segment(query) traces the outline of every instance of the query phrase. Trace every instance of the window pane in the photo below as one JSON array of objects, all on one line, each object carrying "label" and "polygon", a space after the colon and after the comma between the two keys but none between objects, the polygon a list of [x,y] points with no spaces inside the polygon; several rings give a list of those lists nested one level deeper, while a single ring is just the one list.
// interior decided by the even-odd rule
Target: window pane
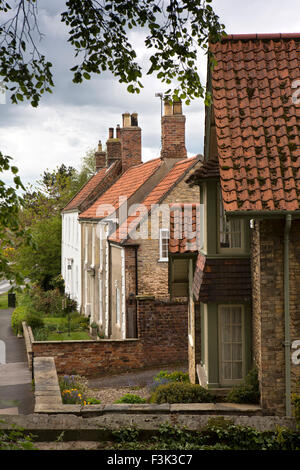
[{"label": "window pane", "polygon": [[224,210],[222,197],[220,189],[219,194],[219,236],[220,248],[242,248],[242,224],[240,219],[233,219],[227,220]]},{"label": "window pane", "polygon": [[169,235],[169,230],[165,229],[161,229],[160,234],[160,258],[163,259],[168,259],[168,253]]},{"label": "window pane", "polygon": [[220,340],[221,342],[220,346],[221,360],[220,369],[222,376],[221,380],[239,380],[243,378],[243,343],[242,320],[242,306],[219,306],[220,318]]},{"label": "window pane", "polygon": [[231,361],[231,344],[227,343],[223,343],[222,348],[222,356],[224,361]]},{"label": "window pane", "polygon": [[234,343],[236,344],[232,344],[232,360],[235,361],[241,361],[242,359],[242,344],[240,343]]},{"label": "window pane", "polygon": [[223,376],[225,380],[231,380],[232,373],[231,368],[231,363],[223,363],[222,369],[223,371]]},{"label": "window pane", "polygon": [[243,378],[242,369],[242,362],[237,362],[232,364],[232,379],[237,379],[235,380],[241,379]]}]

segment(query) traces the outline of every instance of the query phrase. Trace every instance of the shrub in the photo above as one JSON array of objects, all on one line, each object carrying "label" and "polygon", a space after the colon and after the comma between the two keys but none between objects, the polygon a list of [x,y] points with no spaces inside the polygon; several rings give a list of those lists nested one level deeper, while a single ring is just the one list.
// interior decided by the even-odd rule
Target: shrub
[{"label": "shrub", "polygon": [[62,307],[63,296],[58,288],[53,289],[45,291],[38,286],[34,286],[31,290],[29,295],[30,295],[31,302],[34,309],[39,312],[43,312],[45,315],[62,316],[64,313]]},{"label": "shrub", "polygon": [[181,371],[170,372],[163,370],[162,370],[153,378],[154,382],[149,384],[148,387],[149,388],[151,393],[153,393],[160,385],[164,385],[173,382],[189,383],[189,374]]},{"label": "shrub", "polygon": [[97,404],[101,404],[101,401],[95,398],[87,398],[85,402],[84,400],[84,405],[90,405]]},{"label": "shrub", "polygon": [[296,394],[292,394],[292,402],[294,406],[294,415],[296,420],[297,426],[300,430],[300,395]]},{"label": "shrub", "polygon": [[28,313],[28,307],[24,306],[19,306],[13,311],[12,316],[11,322],[12,328],[13,330],[16,335],[20,333],[22,333],[22,321],[26,321],[26,317]]},{"label": "shrub", "polygon": [[133,404],[138,403],[146,403],[146,400],[137,395],[128,393],[119,399],[115,401],[116,404],[123,403]]},{"label": "shrub", "polygon": [[259,384],[258,377],[258,373],[256,367],[250,371],[246,377],[244,382],[240,385],[233,388],[228,394],[225,401],[232,403],[241,403],[254,404],[258,404],[260,399]]},{"label": "shrub", "polygon": [[169,371],[160,371],[154,378],[155,381],[159,381],[162,379],[166,379],[171,382],[189,382],[189,374],[181,371],[167,372]]},{"label": "shrub", "polygon": [[168,383],[170,384],[161,385],[155,390],[151,396],[150,401],[152,403],[201,403],[214,402],[216,398],[215,396],[211,394],[208,390],[198,385],[188,383],[174,382]]},{"label": "shrub", "polygon": [[34,340],[37,341],[46,341],[48,337],[48,333],[47,329],[43,328],[36,328],[34,331]]},{"label": "shrub", "polygon": [[33,330],[40,329],[44,327],[44,322],[43,318],[39,315],[35,313],[30,313],[27,313],[25,321],[26,321],[27,325],[31,327]]}]

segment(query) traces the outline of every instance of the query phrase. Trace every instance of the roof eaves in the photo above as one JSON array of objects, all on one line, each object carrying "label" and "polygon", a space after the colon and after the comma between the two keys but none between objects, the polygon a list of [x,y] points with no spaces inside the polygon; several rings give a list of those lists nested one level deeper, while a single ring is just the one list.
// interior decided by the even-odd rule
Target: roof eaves
[{"label": "roof eaves", "polygon": [[255,218],[253,217],[268,218],[275,218],[279,217],[281,218],[287,215],[293,215],[297,217],[297,218],[300,217],[300,210],[291,211],[285,210],[275,210],[271,211],[265,210],[259,210],[255,211],[251,210],[248,211],[246,210],[242,211],[225,211],[227,217],[248,217]]}]

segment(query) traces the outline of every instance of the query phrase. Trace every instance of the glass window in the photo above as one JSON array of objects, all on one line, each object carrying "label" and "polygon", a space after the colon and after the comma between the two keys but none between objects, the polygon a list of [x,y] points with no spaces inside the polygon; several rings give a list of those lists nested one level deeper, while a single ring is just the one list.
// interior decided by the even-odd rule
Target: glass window
[{"label": "glass window", "polygon": [[168,255],[169,235],[169,230],[167,229],[160,229],[160,235],[159,246],[160,254],[159,252],[160,260],[161,261],[168,261]]},{"label": "glass window", "polygon": [[228,383],[242,380],[244,376],[243,357],[243,306],[234,305],[223,306],[219,306],[219,323],[220,373],[221,382],[224,383],[228,382]]},{"label": "glass window", "polygon": [[219,193],[219,242],[220,248],[242,249],[242,220],[233,218],[234,219],[227,220],[224,210],[222,198],[220,190]]}]

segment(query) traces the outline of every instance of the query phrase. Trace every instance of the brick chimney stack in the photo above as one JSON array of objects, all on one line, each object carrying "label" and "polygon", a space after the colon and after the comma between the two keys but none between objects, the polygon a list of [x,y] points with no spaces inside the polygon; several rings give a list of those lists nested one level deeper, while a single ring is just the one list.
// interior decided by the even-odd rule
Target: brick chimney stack
[{"label": "brick chimney stack", "polygon": [[110,166],[114,161],[122,159],[121,158],[121,147],[120,132],[119,134],[118,129],[117,127],[116,134],[116,138],[114,138],[114,128],[109,128],[109,137],[106,143],[107,149],[107,166]]},{"label": "brick chimney stack", "polygon": [[106,152],[102,150],[102,144],[100,140],[98,144],[98,149],[95,153],[95,162],[96,172],[105,167],[106,167]]},{"label": "brick chimney stack", "polygon": [[161,158],[176,159],[182,159],[187,157],[187,153],[185,145],[185,125],[186,119],[182,112],[182,105],[181,101],[177,101],[171,102],[167,100],[164,103],[164,114],[161,121],[162,135],[162,141]]},{"label": "brick chimney stack", "polygon": [[120,130],[122,146],[122,170],[123,172],[132,166],[140,164],[142,161],[142,150],[141,133],[141,129],[138,125],[138,117],[137,113],[125,113],[122,115],[123,119],[123,124]]}]

